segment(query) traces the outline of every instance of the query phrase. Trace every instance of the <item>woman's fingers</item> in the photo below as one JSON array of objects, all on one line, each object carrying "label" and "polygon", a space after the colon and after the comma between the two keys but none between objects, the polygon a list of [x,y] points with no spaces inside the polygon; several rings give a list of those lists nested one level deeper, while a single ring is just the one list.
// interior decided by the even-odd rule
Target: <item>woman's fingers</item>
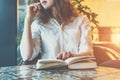
[{"label": "woman's fingers", "polygon": [[60,53],[57,55],[57,59],[62,59],[62,53]]},{"label": "woman's fingers", "polygon": [[35,12],[37,12],[35,11],[42,9],[40,7],[40,3],[35,3],[30,5],[29,4],[29,9]]},{"label": "woman's fingers", "polygon": [[65,60],[67,55],[67,52],[64,52],[62,55],[62,60]]},{"label": "woman's fingers", "polygon": [[57,55],[57,59],[61,59],[64,60],[68,58],[72,57],[72,53],[70,52],[62,52],[64,53],[60,53]]},{"label": "woman's fingers", "polygon": [[27,8],[27,16],[31,17],[31,18],[35,17],[36,14],[39,9],[40,12],[41,6],[40,8],[40,3],[33,3],[35,4],[30,4]]},{"label": "woman's fingers", "polygon": [[38,3],[34,4],[33,12],[34,10],[36,13],[36,11],[41,9],[40,4],[41,3]]},{"label": "woman's fingers", "polygon": [[71,52],[64,52],[62,58],[64,60],[71,57]]}]

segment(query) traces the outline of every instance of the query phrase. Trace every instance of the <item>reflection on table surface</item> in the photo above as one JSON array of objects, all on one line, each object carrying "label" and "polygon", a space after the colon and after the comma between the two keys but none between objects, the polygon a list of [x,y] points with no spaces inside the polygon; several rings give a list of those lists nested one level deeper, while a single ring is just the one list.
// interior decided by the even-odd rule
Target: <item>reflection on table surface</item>
[{"label": "reflection on table surface", "polygon": [[4,67],[0,67],[0,80],[120,80],[120,71],[119,69],[104,67],[97,67],[96,69],[80,70],[71,70],[63,68],[52,69],[44,70],[37,70],[35,69],[35,65],[24,65],[22,66],[12,66]]}]

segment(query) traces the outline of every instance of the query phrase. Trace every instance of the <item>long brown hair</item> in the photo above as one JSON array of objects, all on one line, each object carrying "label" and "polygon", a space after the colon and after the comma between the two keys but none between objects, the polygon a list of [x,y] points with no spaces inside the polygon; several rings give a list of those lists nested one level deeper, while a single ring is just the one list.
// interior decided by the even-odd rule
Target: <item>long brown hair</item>
[{"label": "long brown hair", "polygon": [[[78,16],[78,14],[76,10],[72,4],[71,4],[70,0],[54,0],[54,5],[55,11],[54,9],[55,13],[57,20],[58,20],[63,23],[63,22],[66,23],[70,21],[72,17]],[[50,20],[51,17],[53,17],[52,11],[51,7],[50,9],[46,9],[45,11],[45,9],[41,9],[40,13],[38,18],[41,22],[46,23]]]}]

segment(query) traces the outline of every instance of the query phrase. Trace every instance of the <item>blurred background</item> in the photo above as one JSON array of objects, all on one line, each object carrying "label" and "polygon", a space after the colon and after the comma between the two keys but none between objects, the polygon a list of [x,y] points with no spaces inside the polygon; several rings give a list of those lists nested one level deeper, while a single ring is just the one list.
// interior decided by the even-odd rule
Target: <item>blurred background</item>
[{"label": "blurred background", "polygon": [[[107,61],[112,60],[119,60],[120,62],[120,15],[119,17],[120,11],[119,9],[120,5],[120,0],[70,0],[73,2],[71,2],[80,12],[88,17],[91,23],[92,29],[92,33],[93,47],[95,56],[98,63],[98,65]],[[21,58],[19,45],[21,40],[22,33],[23,31],[24,19],[26,12],[26,6],[32,3],[37,2],[37,0],[4,0],[0,0],[0,66],[9,66],[16,65],[20,62]],[[5,2],[7,1],[7,3]]]},{"label": "blurred background", "polygon": [[[95,56],[99,58],[98,59],[98,62],[101,63],[107,60],[113,60],[120,59],[119,53],[120,53],[120,21],[120,15],[119,17],[120,11],[119,9],[120,5],[120,0],[72,0],[72,4],[76,6],[76,7],[82,14],[87,15],[90,20],[92,27],[92,33],[93,43],[95,51]],[[19,0],[17,3],[17,14],[18,12],[17,21],[18,25],[17,26],[17,56],[18,54],[17,60],[18,64],[21,59],[19,47],[20,42],[22,34],[24,22],[24,19],[26,11],[26,6],[32,3],[36,2],[36,0]],[[103,55],[107,55],[108,56],[104,58],[106,59],[101,60],[99,57],[99,56],[105,56]],[[116,57],[117,55],[117,59]],[[99,54],[100,52],[100,55]]]},{"label": "blurred background", "polygon": [[17,7],[16,0],[0,0],[0,66],[7,66],[16,65],[17,61],[16,58],[17,60],[17,49],[16,51],[17,47],[17,43],[16,45],[17,39],[16,39],[17,37],[17,26],[16,28],[17,24],[17,16],[16,18],[17,14]]},{"label": "blurred background", "polygon": [[[120,15],[119,17],[120,11],[119,9],[120,5],[120,0],[71,0],[71,2],[82,14],[87,16],[89,19],[91,23],[92,29],[92,33],[93,47],[95,56],[98,63],[99,64],[103,63],[110,60],[120,60]],[[23,30],[24,20],[24,19],[26,12],[26,6],[32,3],[37,2],[37,0],[11,0],[6,2],[6,0],[0,0],[0,40],[0,66],[6,66],[17,65],[21,60],[20,49],[19,47]]]}]

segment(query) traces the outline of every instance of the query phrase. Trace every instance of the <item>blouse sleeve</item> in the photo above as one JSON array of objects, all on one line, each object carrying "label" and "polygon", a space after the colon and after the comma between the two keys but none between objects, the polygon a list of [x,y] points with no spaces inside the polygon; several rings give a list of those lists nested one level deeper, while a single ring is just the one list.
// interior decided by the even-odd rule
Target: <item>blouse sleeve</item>
[{"label": "blouse sleeve", "polygon": [[79,49],[79,53],[87,52],[91,54],[89,55],[93,55],[93,51],[92,42],[91,29],[91,25],[90,27],[89,21],[87,17],[83,17],[82,20],[82,22],[80,27],[81,33],[80,42]]},{"label": "blouse sleeve", "polygon": [[31,32],[32,38],[34,45],[33,54],[31,58],[29,59],[32,60],[40,53],[41,53],[41,45],[40,40],[41,42],[40,37],[40,35],[41,33],[39,29],[39,27],[37,23],[37,21],[34,21],[31,26]]}]

